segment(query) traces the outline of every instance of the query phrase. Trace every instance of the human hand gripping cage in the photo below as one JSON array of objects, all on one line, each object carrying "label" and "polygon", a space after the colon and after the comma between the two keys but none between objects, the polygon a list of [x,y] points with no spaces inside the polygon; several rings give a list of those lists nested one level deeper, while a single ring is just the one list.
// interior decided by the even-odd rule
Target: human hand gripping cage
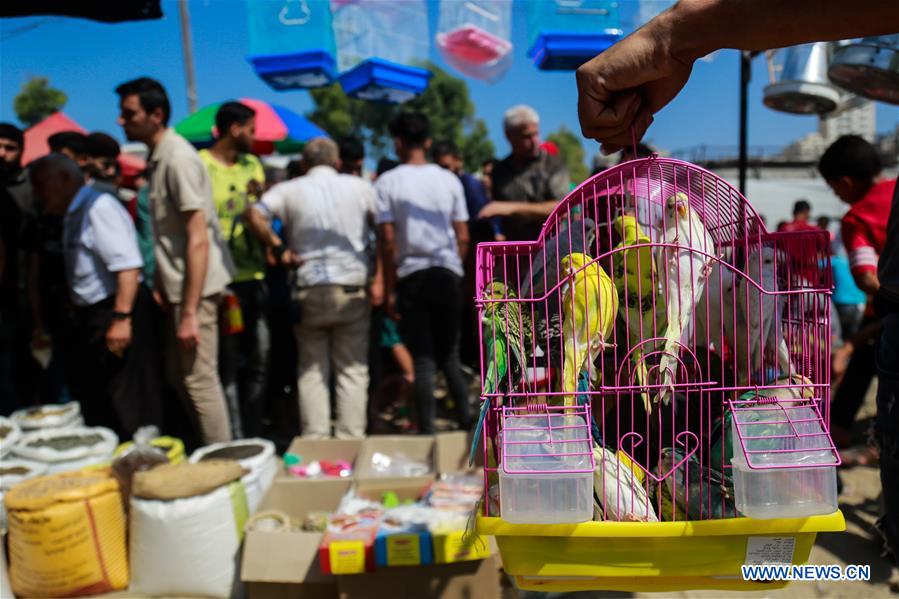
[{"label": "human hand gripping cage", "polygon": [[[770,233],[748,202],[724,180],[696,166],[676,160],[652,157],[622,164],[597,175],[570,193],[549,217],[537,242],[479,244],[477,251],[477,298],[480,316],[482,407],[476,441],[483,452],[485,499],[479,522],[482,532],[496,535],[508,570],[523,588],[574,590],[579,588],[638,589],[622,577],[651,576],[664,588],[731,588],[743,585],[710,581],[739,574],[749,536],[766,531],[795,536],[795,549],[788,561],[804,562],[817,530],[843,530],[842,515],[837,511],[834,466],[840,462],[828,430],[831,280],[827,232]],[[595,537],[616,537],[615,549]],[[637,543],[655,537],[657,544]]]}]

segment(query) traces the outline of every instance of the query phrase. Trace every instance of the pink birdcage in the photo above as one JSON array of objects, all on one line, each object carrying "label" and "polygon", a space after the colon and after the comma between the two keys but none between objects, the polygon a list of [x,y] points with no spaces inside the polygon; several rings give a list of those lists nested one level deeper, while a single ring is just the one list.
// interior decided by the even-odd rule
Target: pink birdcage
[{"label": "pink birdcage", "polygon": [[[477,296],[480,309],[485,503],[479,522],[481,532],[496,535],[507,570],[521,587],[546,590],[611,589],[744,588],[752,584],[731,580],[750,561],[748,538],[767,535],[792,538],[786,563],[804,563],[818,530],[842,530],[844,523],[836,507],[835,470],[839,457],[829,436],[830,292],[829,238],[825,232],[770,233],[749,203],[722,178],[683,161],[652,157],[622,164],[591,178],[569,194],[548,218],[537,242],[479,244],[477,251]],[[585,432],[592,450],[585,460],[582,438],[560,440],[552,418],[564,418],[571,429]],[[592,478],[585,511],[584,496],[570,497],[585,475]],[[510,494],[508,480],[519,485]]]}]

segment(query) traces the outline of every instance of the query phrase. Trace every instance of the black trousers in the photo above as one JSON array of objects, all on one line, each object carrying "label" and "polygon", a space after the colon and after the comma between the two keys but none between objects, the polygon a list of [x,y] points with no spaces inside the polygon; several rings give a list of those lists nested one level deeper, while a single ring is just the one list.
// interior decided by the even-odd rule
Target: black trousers
[{"label": "black trousers", "polygon": [[137,428],[144,425],[162,425],[162,371],[160,346],[153,342],[158,336],[154,329],[150,311],[152,298],[148,290],[140,284],[133,308],[131,345],[119,357],[107,350],[105,336],[112,319],[114,299],[109,298],[91,306],[76,308],[72,334],[72,397],[80,402],[86,424],[90,426],[105,426],[112,429],[123,439],[130,439]]},{"label": "black trousers", "polygon": [[464,429],[469,428],[471,419],[467,385],[460,368],[459,346],[461,310],[460,277],[451,271],[443,268],[436,267],[416,272],[399,280],[397,287],[400,316],[400,333],[413,358],[415,377],[414,388],[421,432],[425,434],[432,434],[435,430],[436,401],[434,395],[434,380],[438,366],[445,375],[450,395],[454,401],[459,425]]},{"label": "black trousers", "polygon": [[[865,397],[876,373],[876,351],[874,341],[855,348],[850,360],[843,378],[832,399],[830,420],[832,425],[840,427],[851,432],[857,415],[864,402]],[[864,328],[875,319],[865,318],[859,326],[859,330]]]},{"label": "black trousers", "polygon": [[219,338],[219,371],[231,415],[232,434],[237,438],[262,436],[266,386],[271,342],[266,312],[267,304],[267,292],[264,280],[232,283],[229,287],[238,298],[243,319],[244,329],[242,333],[230,334],[222,328]]}]

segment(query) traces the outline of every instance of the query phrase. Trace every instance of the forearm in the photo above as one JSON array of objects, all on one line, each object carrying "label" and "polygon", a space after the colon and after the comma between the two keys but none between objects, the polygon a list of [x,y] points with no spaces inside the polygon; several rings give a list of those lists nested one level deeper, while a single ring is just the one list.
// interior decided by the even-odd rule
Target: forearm
[{"label": "forearm", "polygon": [[244,214],[246,221],[251,232],[267,247],[276,247],[282,244],[281,240],[272,230],[269,219],[257,208],[250,206]]},{"label": "forearm", "polygon": [[379,251],[384,287],[385,298],[392,293],[396,285],[396,273],[395,256],[396,248],[393,241],[379,240]]},{"label": "forearm", "polygon": [[457,251],[461,261],[464,263],[466,259],[470,243],[470,237],[467,222],[455,222],[453,224],[454,234],[456,239]]},{"label": "forearm", "polygon": [[874,296],[878,291],[880,287],[879,280],[876,273],[872,271],[865,271],[854,276],[855,284],[865,293],[870,296]]},{"label": "forearm", "polygon": [[114,312],[130,313],[132,311],[139,284],[139,277],[140,269],[128,269],[116,273],[117,288],[114,300]]},{"label": "forearm", "polygon": [[470,242],[466,237],[465,239],[457,239],[457,251],[461,261],[464,263],[466,259],[468,253]]},{"label": "forearm", "polygon": [[203,235],[189,235],[185,265],[185,275],[182,296],[182,313],[196,314],[201,297],[208,265],[209,241],[204,228]]},{"label": "forearm", "polygon": [[671,41],[671,54],[687,62],[719,49],[760,50],[778,48],[815,41],[827,41],[895,32],[899,18],[899,3],[895,0],[870,0],[855,2],[840,0],[682,0],[646,27],[654,35],[660,34]]},{"label": "forearm", "polygon": [[541,202],[511,202],[510,209],[514,215],[534,219],[542,220],[549,216],[558,203],[553,200]]}]

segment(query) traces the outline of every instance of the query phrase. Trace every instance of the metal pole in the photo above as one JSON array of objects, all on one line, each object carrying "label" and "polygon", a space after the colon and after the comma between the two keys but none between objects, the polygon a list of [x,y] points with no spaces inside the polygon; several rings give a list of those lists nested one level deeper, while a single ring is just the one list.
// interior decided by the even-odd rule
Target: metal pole
[{"label": "metal pole", "polygon": [[739,156],[738,161],[739,179],[739,183],[738,187],[741,194],[746,196],[746,183],[748,164],[748,89],[751,76],[751,56],[749,52],[745,51],[741,51],[740,56],[740,100],[739,123]]},{"label": "metal pole", "polygon": [[179,0],[179,6],[182,41],[182,46],[186,79],[188,107],[189,113],[192,114],[197,111],[197,97],[195,84],[190,22],[190,17],[187,0]]}]

